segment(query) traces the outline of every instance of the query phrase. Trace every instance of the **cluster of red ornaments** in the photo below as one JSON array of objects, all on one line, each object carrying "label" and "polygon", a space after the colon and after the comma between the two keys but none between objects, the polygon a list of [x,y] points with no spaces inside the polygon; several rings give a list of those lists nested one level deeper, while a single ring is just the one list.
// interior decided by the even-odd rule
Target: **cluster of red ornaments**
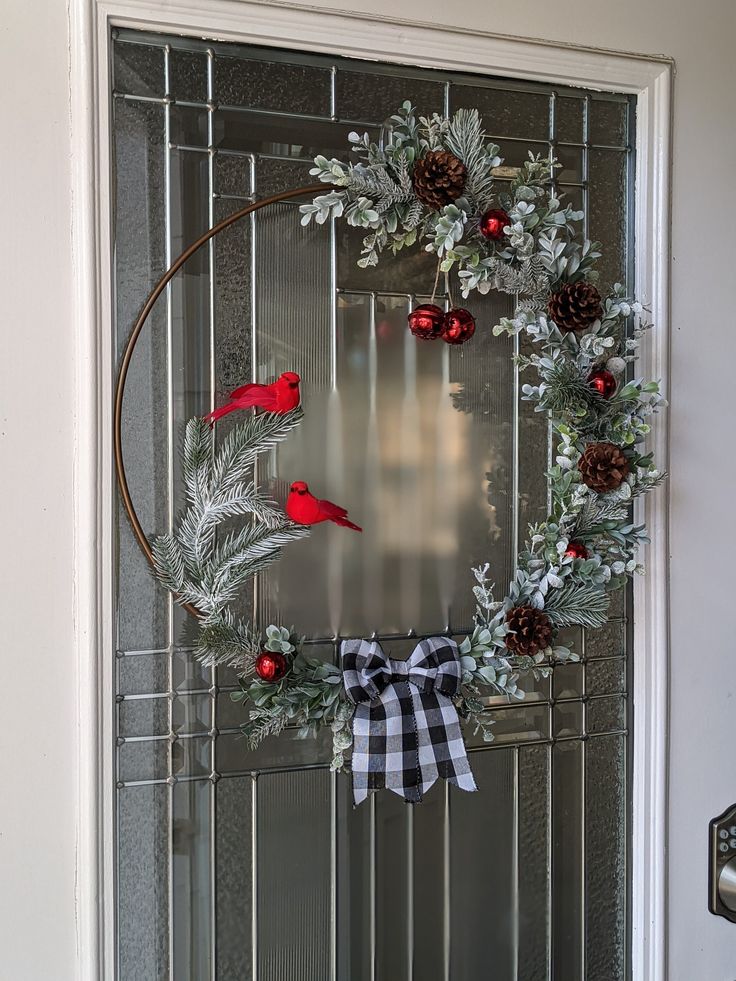
[{"label": "cluster of red ornaments", "polygon": [[439,306],[432,304],[422,304],[410,313],[408,317],[408,325],[413,335],[419,339],[432,340],[439,338],[449,344],[461,344],[470,339],[475,331],[475,319],[469,311],[463,308],[455,308],[445,313]]}]

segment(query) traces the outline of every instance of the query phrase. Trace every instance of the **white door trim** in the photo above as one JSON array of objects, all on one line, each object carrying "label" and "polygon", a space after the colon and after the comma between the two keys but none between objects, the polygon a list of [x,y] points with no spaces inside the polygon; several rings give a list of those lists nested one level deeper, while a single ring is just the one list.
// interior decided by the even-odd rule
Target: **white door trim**
[{"label": "white door trim", "polygon": [[[77,906],[79,977],[87,981],[114,977],[112,921],[113,884],[112,659],[113,641],[111,546],[113,539],[111,423],[112,403],[110,190],[109,185],[109,28],[114,25],[383,60],[633,93],[638,97],[636,195],[637,292],[658,328],[647,342],[642,372],[662,379],[667,392],[669,352],[669,216],[671,95],[673,66],[670,60],[397,20],[283,4],[227,0],[70,0],[73,229],[77,376],[75,414],[75,604],[78,662],[79,738],[79,811],[77,864]],[[636,582],[635,601],[632,919],[633,981],[666,981],[666,836],[668,685],[668,509],[666,489],[646,501],[646,517],[653,540],[647,551],[648,576]],[[659,419],[652,445],[661,468],[667,465],[669,440],[666,416]]]}]

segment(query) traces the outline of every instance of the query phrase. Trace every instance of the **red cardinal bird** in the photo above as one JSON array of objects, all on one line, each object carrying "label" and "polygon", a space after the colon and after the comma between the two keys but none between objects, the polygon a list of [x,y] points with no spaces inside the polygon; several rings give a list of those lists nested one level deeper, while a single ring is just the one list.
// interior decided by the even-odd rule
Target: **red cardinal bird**
[{"label": "red cardinal bird", "polygon": [[362,532],[361,528],[347,519],[347,510],[327,500],[318,500],[309,491],[308,485],[302,481],[292,482],[286,505],[286,511],[289,517],[296,523],[306,525],[312,525],[325,521],[332,521],[338,525]]},{"label": "red cardinal bird", "polygon": [[230,402],[216,409],[205,417],[206,421],[213,423],[222,417],[235,410],[257,407],[267,411],[280,414],[288,412],[297,407],[300,401],[300,376],[294,372],[284,372],[274,383],[267,385],[253,383],[247,384],[233,391],[230,395]]}]

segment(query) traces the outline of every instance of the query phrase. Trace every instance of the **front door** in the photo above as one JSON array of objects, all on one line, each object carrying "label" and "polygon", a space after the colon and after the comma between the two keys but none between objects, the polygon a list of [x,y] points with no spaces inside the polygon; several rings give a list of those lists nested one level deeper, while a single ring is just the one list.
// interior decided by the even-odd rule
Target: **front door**
[{"label": "front door", "polygon": [[[250,752],[238,729],[245,715],[232,671],[202,667],[191,655],[191,625],[151,577],[121,511],[118,546],[117,735],[117,959],[120,979],[183,981],[476,981],[624,981],[628,976],[629,712],[630,643],[626,605],[618,603],[606,628],[574,640],[583,662],[555,668],[552,678],[533,683],[523,703],[496,698],[492,744],[469,740],[479,794],[465,795],[440,783],[413,809],[386,792],[353,809],[349,778],[330,773],[328,739],[298,740],[290,730]],[[133,497],[148,535],[168,530],[183,500],[178,448],[184,422],[231,388],[290,369],[300,371],[308,413],[300,432],[273,457],[268,475],[274,487],[297,476],[349,502],[365,533],[350,537],[336,527],[293,546],[244,600],[262,623],[295,623],[319,657],[336,659],[336,638],[375,634],[400,658],[424,635],[467,632],[473,612],[470,566],[490,562],[492,579],[505,585],[528,524],[547,515],[547,420],[522,401],[509,339],[492,337],[488,327],[511,310],[508,298],[496,293],[467,302],[481,327],[471,347],[418,346],[404,328],[410,305],[428,301],[434,278],[432,258],[414,251],[372,270],[356,269],[361,236],[341,227],[299,225],[296,203],[283,203],[231,228],[191,261],[158,304],[135,355],[125,405],[125,453]],[[627,97],[381,64],[125,32],[113,39],[116,340],[120,349],[149,289],[173,259],[206,228],[252,199],[313,182],[308,173],[314,153],[341,155],[351,129],[378,134],[387,117],[407,98],[424,114],[475,106],[512,169],[532,150],[559,158],[558,188],[587,213],[587,234],[604,245],[603,282],[631,282],[632,105]]]}]

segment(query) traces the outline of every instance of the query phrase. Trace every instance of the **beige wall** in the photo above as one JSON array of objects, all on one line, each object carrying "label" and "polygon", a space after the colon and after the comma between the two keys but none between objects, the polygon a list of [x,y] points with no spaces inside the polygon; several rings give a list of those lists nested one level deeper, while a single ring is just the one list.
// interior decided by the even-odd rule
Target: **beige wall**
[{"label": "beige wall", "polygon": [[[0,734],[0,977],[21,981],[74,977],[75,741],[75,670],[72,613],[72,443],[73,331],[71,312],[67,14],[65,0],[6,0],[0,27],[2,97],[0,185],[5,356],[0,362],[0,447],[2,451],[2,642],[3,715]],[[674,117],[672,383],[672,703],[670,981],[732,981],[736,976],[736,928],[706,912],[706,834],[708,818],[736,799],[736,752],[712,752],[732,737],[736,679],[731,623],[735,604],[727,550],[733,546],[733,412],[730,405],[736,358],[736,329],[733,318],[736,129],[734,125],[736,13],[735,0],[608,0],[497,3],[475,0],[450,5],[444,0],[364,0],[351,9],[495,32],[675,57],[677,65]],[[324,5],[343,9],[346,0]]]},{"label": "beige wall", "polygon": [[0,360],[0,606],[1,610],[0,669],[3,708],[0,720],[0,977],[5,981],[66,980],[72,978],[75,955],[74,896],[76,775],[75,693],[76,686],[72,612],[73,580],[72,496],[73,440],[73,325],[71,321],[70,170],[67,16],[64,0],[5,0],[0,18],[0,271],[3,354]]}]

